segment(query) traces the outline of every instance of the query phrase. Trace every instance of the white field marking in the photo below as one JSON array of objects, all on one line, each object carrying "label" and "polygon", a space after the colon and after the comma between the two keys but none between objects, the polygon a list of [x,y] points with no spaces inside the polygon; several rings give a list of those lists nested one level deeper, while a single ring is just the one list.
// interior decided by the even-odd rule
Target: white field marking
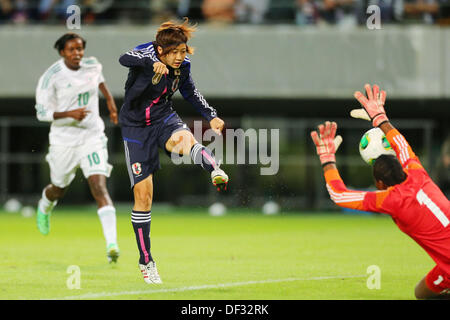
[{"label": "white field marking", "polygon": [[59,298],[45,299],[40,300],[63,300],[86,299],[91,299],[117,296],[134,295],[138,295],[160,293],[180,292],[189,291],[212,289],[243,286],[258,284],[277,283],[283,282],[306,281],[313,281],[335,279],[365,278],[368,276],[366,275],[341,275],[339,276],[324,276],[305,278],[295,278],[275,279],[261,280],[257,281],[237,282],[218,284],[192,286],[173,288],[159,289],[141,290],[133,291],[111,292],[88,293],[83,295],[69,296]]}]

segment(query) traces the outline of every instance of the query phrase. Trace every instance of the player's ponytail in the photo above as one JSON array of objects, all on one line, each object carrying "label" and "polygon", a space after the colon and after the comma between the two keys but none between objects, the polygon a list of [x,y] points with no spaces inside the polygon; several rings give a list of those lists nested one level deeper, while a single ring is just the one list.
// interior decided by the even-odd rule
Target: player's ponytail
[{"label": "player's ponytail", "polygon": [[187,16],[182,23],[178,23],[171,21],[169,21],[162,23],[157,31],[156,38],[154,42],[154,47],[160,46],[163,50],[161,55],[165,55],[180,44],[186,44],[187,49],[187,53],[192,54],[194,53],[194,48],[188,46],[187,41],[192,38],[193,34],[196,30],[196,25],[190,25]]},{"label": "player's ponytail", "polygon": [[387,187],[402,183],[405,179],[406,181],[407,176],[402,167],[400,163],[396,157],[392,155],[380,155],[375,161],[373,167],[373,173],[375,180],[383,182]]}]

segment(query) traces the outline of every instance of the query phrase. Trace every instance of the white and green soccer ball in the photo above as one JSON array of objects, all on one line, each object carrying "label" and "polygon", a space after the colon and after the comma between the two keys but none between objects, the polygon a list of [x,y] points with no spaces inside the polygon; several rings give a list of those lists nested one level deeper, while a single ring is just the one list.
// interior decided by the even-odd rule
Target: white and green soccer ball
[{"label": "white and green soccer ball", "polygon": [[370,165],[372,165],[379,156],[384,154],[389,155],[396,155],[385,135],[383,131],[379,128],[373,128],[365,132],[360,141],[359,146],[359,151],[361,156],[364,161]]}]

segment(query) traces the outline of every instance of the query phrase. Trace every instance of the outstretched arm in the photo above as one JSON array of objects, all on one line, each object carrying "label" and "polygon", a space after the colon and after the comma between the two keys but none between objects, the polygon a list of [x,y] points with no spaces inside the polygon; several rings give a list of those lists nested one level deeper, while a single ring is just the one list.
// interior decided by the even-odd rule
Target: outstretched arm
[{"label": "outstretched arm", "polygon": [[180,86],[179,90],[184,99],[188,101],[210,124],[211,127],[219,136],[224,127],[224,121],[217,116],[217,111],[212,107],[209,104],[200,92],[196,88],[194,82],[190,73],[188,77]]},{"label": "outstretched arm", "polygon": [[367,96],[358,91],[354,92],[354,97],[359,101],[363,108],[361,109],[355,109],[351,111],[351,116],[355,118],[359,118],[371,121],[374,127],[378,127],[385,133],[386,137],[394,150],[395,150],[397,157],[403,167],[407,167],[413,159],[414,166],[422,167],[417,156],[414,153],[412,149],[404,137],[390,122],[386,114],[384,107],[386,97],[386,93],[384,90],[380,90],[377,85],[373,85],[373,89],[369,84],[365,84],[365,88]]},{"label": "outstretched arm", "polygon": [[352,209],[359,210],[379,212],[382,203],[389,191],[367,192],[347,189],[347,188],[339,174],[336,164],[335,153],[343,139],[339,136],[336,136],[337,124],[334,122],[326,122],[318,126],[319,133],[312,131],[311,135],[321,162],[326,182],[326,186],[332,201],[339,206]]},{"label": "outstretched arm", "polygon": [[396,155],[402,167],[410,167],[423,168],[418,158],[415,154],[407,141],[404,137],[390,122],[386,122],[379,127],[382,129],[386,136],[390,144],[396,153]]}]

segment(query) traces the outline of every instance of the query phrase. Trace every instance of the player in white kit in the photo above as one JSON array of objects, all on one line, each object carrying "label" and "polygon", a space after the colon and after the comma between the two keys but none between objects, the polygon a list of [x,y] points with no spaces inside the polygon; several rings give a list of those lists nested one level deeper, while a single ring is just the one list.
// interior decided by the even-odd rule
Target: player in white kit
[{"label": "player in white kit", "polygon": [[54,46],[62,58],[49,67],[44,74],[40,77],[36,91],[36,114],[39,121],[51,122],[49,137],[49,149],[46,159],[50,168],[50,177],[51,183],[44,188],[37,210],[37,223],[39,231],[46,236],[50,230],[50,215],[58,200],[62,198],[67,188],[75,177],[76,171],[80,167],[88,182],[92,195],[97,202],[98,208],[97,212],[101,222],[107,248],[107,257],[110,262],[116,262],[119,256],[119,248],[117,244],[116,219],[116,212],[106,186],[106,178],[110,176],[112,167],[108,162],[107,139],[104,133],[104,123],[99,114],[99,103],[98,88],[106,99],[111,121],[117,125],[117,109],[113,98],[106,85],[102,72],[102,66],[95,57],[83,58],[86,41],[75,33],[67,33],[57,40]]}]

